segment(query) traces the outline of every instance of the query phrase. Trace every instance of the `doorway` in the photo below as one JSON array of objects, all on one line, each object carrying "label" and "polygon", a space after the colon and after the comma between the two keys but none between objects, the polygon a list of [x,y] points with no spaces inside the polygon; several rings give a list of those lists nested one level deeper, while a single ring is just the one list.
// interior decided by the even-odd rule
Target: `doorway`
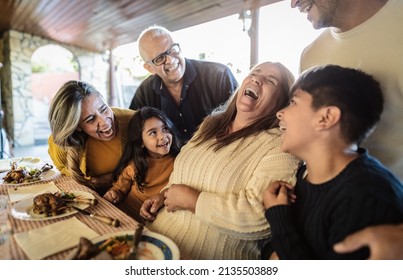
[{"label": "doorway", "polygon": [[31,59],[32,75],[33,112],[34,124],[34,140],[35,146],[40,145],[47,145],[47,141],[51,131],[48,121],[48,113],[50,104],[52,99],[55,95],[60,87],[66,82],[70,80],[79,80],[79,65],[77,60],[74,56],[72,52],[65,48],[54,44],[50,44],[38,48],[33,54]]}]

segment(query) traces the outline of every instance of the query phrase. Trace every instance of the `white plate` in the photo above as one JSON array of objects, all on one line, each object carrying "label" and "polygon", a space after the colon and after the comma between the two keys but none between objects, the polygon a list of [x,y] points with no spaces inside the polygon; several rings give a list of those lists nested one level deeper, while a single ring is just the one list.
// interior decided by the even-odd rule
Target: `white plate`
[{"label": "white plate", "polygon": [[44,182],[47,181],[54,180],[62,174],[54,167],[53,168],[49,170],[44,172],[39,176],[39,180],[35,181],[26,182],[22,183],[4,183],[3,180],[4,176],[6,176],[7,172],[0,173],[0,184],[7,186],[11,186],[15,187],[18,186],[22,186],[31,184]]},{"label": "white plate", "polygon": [[11,170],[11,166],[12,162],[16,162],[19,164],[17,165],[26,166],[35,166],[42,161],[41,160],[41,159],[37,157],[15,157],[13,158],[5,159],[1,159],[0,162],[0,172],[4,172],[9,171]]},{"label": "white plate", "polygon": [[[54,167],[51,169],[42,173],[39,178],[40,180],[36,181],[26,182],[17,184],[13,183],[7,183],[3,182],[3,179],[6,175],[11,169],[11,162],[17,162],[18,166],[32,168],[41,168],[45,163],[40,158],[34,157],[16,157],[18,158],[4,159],[0,160],[0,174],[0,184],[4,185],[13,186],[21,186],[40,182],[52,180],[56,179],[61,173]],[[8,166],[8,169],[4,170],[7,166]]]},{"label": "white plate", "polygon": [[[48,217],[42,214],[35,214],[33,211],[33,198],[29,198],[18,202],[12,206],[11,210],[11,214],[14,218],[31,221],[40,221],[54,219],[69,216],[74,214],[78,212],[78,211],[71,208],[68,212],[59,215],[53,216]],[[94,199],[95,197],[90,193],[82,191],[71,191],[75,196],[79,196],[82,198],[87,198]],[[90,206],[89,204],[77,203],[72,204],[79,208],[84,209]]]},{"label": "white plate", "polygon": [[[169,238],[165,236],[148,230],[144,230],[139,243],[137,251],[137,256],[139,260],[179,260],[180,254],[178,246]],[[95,245],[100,246],[103,242],[109,238],[114,237],[123,237],[127,236],[129,242],[133,240],[133,236],[134,230],[132,231],[127,231],[117,232],[100,236],[91,240]],[[76,254],[77,248],[68,255],[67,259],[71,259]]]}]

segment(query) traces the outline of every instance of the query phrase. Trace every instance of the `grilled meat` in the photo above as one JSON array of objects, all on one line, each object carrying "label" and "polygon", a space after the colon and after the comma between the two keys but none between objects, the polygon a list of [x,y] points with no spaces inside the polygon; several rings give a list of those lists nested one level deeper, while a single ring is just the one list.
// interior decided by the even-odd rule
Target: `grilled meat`
[{"label": "grilled meat", "polygon": [[33,212],[37,214],[45,214],[45,216],[54,216],[62,214],[68,209],[68,207],[60,196],[50,193],[46,193],[35,196],[33,201],[34,203],[33,208]]},{"label": "grilled meat", "polygon": [[11,171],[10,171],[4,176],[3,181],[6,183],[22,183],[26,179],[29,177],[31,177],[29,173],[23,168],[17,166],[17,163],[13,162],[12,164]]}]

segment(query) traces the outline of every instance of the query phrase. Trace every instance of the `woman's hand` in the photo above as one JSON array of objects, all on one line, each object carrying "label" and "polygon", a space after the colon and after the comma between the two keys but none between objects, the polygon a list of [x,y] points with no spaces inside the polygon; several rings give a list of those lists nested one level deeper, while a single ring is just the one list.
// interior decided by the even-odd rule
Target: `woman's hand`
[{"label": "woman's hand", "polygon": [[149,198],[144,201],[140,209],[140,214],[142,217],[148,221],[154,221],[158,213],[159,209],[163,207],[164,205],[164,201],[165,199],[164,194],[166,190],[163,190],[162,192]]},{"label": "woman's hand", "polygon": [[104,188],[112,186],[113,180],[112,173],[107,173],[109,174],[106,174],[98,176],[92,176],[90,181],[94,184],[96,189],[104,189]]},{"label": "woman's hand", "polygon": [[90,180],[94,187],[96,192],[102,196],[103,195],[109,190],[113,183],[113,178],[112,173],[108,173],[100,176],[91,176],[91,178]]},{"label": "woman's hand", "polygon": [[107,191],[103,197],[104,198],[110,202],[114,204],[119,203],[122,197],[119,191],[118,191],[111,189]]},{"label": "woman's hand", "polygon": [[276,181],[272,183],[266,189],[263,194],[263,202],[266,209],[267,209],[274,206],[281,205],[288,205],[290,202],[293,203],[295,202],[296,198],[295,194],[293,192],[293,186],[285,182],[281,181]]},{"label": "woman's hand", "polygon": [[186,185],[180,184],[173,184],[165,193],[165,199],[164,203],[166,208],[168,212],[172,212],[178,210],[188,210],[195,214],[195,209],[198,197],[200,193],[199,191],[193,189]]},{"label": "woman's hand", "polygon": [[112,173],[107,173],[109,174],[106,174],[98,176],[93,176],[91,177],[91,181],[94,185],[102,187],[106,185],[112,185],[113,180]]}]

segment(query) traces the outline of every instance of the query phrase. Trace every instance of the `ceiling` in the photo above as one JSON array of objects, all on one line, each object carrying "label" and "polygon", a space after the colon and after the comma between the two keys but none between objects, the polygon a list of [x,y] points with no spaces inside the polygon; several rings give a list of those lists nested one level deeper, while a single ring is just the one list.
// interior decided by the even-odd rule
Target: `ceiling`
[{"label": "ceiling", "polygon": [[147,27],[156,24],[164,26],[170,30],[174,31],[220,18],[239,13],[244,10],[258,8],[282,0],[0,0],[0,35],[10,29],[31,34],[94,51],[100,52],[112,49],[120,45],[135,42],[141,31]]}]

